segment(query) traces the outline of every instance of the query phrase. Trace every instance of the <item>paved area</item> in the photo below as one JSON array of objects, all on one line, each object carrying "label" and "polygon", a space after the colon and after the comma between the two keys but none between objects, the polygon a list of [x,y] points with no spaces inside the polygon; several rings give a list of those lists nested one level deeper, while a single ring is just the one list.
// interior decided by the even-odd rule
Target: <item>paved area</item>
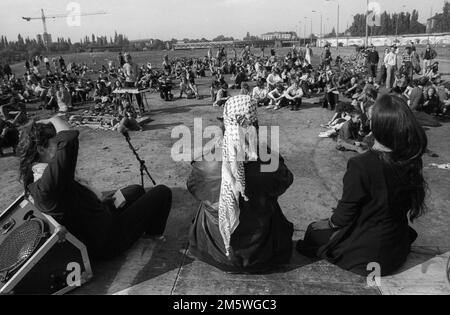
[{"label": "paved area", "polygon": [[[220,110],[211,107],[208,99],[197,101],[180,100],[172,103],[162,103],[155,94],[149,100],[152,107],[151,118],[145,126],[145,131],[131,134],[132,140],[147,164],[156,181],[170,187],[174,194],[173,209],[168,223],[165,241],[142,240],[130,251],[112,261],[93,264],[95,277],[90,283],[72,293],[77,294],[315,294],[379,294],[434,293],[448,294],[449,285],[445,280],[444,263],[450,252],[450,193],[450,171],[426,168],[425,173],[429,185],[428,214],[414,224],[420,235],[413,254],[404,271],[382,282],[385,286],[380,289],[367,287],[366,279],[344,271],[323,261],[313,261],[295,253],[289,264],[270,274],[255,276],[229,275],[198,261],[191,257],[188,251],[188,229],[199,205],[186,189],[185,182],[190,170],[190,163],[176,163],[169,157],[172,146],[178,139],[171,139],[171,129],[181,123],[193,129],[193,118],[202,117],[204,127],[214,124]],[[280,151],[295,176],[295,183],[280,200],[281,208],[295,225],[294,240],[302,238],[308,224],[315,220],[328,217],[340,196],[347,161],[353,154],[336,151],[332,139],[318,139],[321,124],[329,120],[332,113],[321,108],[314,100],[306,100],[301,111],[293,113],[285,110],[275,112],[262,109],[259,113],[261,125],[280,125]],[[90,178],[93,185],[105,192],[139,182],[139,169],[123,138],[115,132],[82,129],[78,170],[81,177]],[[18,162],[13,156],[0,159],[0,210],[4,208],[22,192],[17,179]],[[439,154],[439,158],[425,157],[425,165],[450,162],[450,147],[448,143],[450,124],[446,123],[442,127],[427,130],[431,149]],[[202,82],[201,93],[207,95],[207,82]]]}]

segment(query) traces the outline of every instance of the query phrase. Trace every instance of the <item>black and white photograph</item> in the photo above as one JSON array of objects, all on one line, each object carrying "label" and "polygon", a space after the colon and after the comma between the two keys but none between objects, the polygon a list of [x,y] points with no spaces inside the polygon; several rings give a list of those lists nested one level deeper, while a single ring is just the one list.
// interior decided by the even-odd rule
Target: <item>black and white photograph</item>
[{"label": "black and white photograph", "polygon": [[270,313],[287,309],[289,303],[298,304],[291,296],[344,295],[450,295],[450,0],[128,0],[0,0],[0,295],[138,295],[164,297],[152,300],[153,305],[174,312],[254,311]]}]

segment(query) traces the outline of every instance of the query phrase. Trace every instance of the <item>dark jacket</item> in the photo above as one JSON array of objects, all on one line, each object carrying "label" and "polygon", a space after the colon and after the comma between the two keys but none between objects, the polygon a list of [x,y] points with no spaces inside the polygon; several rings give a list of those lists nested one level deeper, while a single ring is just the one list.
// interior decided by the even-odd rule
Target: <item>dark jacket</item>
[{"label": "dark jacket", "polygon": [[380,59],[379,57],[379,53],[376,51],[370,51],[368,54],[368,60],[369,64],[377,65],[378,64]]},{"label": "dark jacket", "polygon": [[419,87],[414,87],[416,88],[413,88],[410,94],[410,108],[414,111],[420,110],[423,106],[424,102],[424,93],[423,89]]},{"label": "dark jacket", "polygon": [[370,151],[349,160],[344,182],[343,195],[331,218],[332,223],[340,228],[326,245],[319,250],[319,256],[328,260],[344,269],[364,275],[368,273],[367,268],[368,264],[374,262],[381,266],[381,275],[389,275],[403,265],[410,251],[410,247],[417,234],[409,226],[407,215],[411,207],[411,195],[401,177],[381,160],[381,153]]},{"label": "dark jacket", "polygon": [[435,50],[433,49],[427,50],[429,49],[425,50],[422,54],[423,59],[426,60],[432,60],[436,58],[437,56],[437,54]]},{"label": "dark jacket", "polygon": [[59,132],[56,137],[57,145],[57,152],[55,157],[48,165],[41,179],[28,186],[29,191],[40,210],[46,213],[57,217],[59,222],[63,225],[73,234],[83,242],[93,251],[100,250],[104,247],[109,233],[108,228],[111,224],[113,219],[108,207],[99,200],[95,193],[75,180],[75,173],[79,148],[78,131],[71,130]]},{"label": "dark jacket", "polygon": [[220,195],[221,179],[221,162],[194,162],[192,172],[187,183],[188,190],[201,202],[199,210],[190,231],[190,250],[198,258],[225,271],[238,272],[262,272],[278,264],[287,263],[292,255],[293,224],[288,221],[282,212],[277,200],[288,188],[293,182],[293,175],[285,165],[281,157],[277,172],[269,173],[261,172],[262,162],[250,162],[245,165],[246,191],[249,201],[247,202],[240,198],[240,223],[231,238],[231,255],[230,260],[226,255],[224,243],[218,227],[218,204]]}]

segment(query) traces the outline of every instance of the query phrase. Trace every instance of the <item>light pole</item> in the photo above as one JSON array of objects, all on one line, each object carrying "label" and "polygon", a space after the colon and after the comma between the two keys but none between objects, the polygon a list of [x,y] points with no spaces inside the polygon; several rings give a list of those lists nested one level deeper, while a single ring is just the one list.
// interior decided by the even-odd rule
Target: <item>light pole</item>
[{"label": "light pole", "polygon": [[[339,33],[340,15],[340,5],[339,0],[335,0],[337,3],[337,20],[336,37],[336,48],[339,53]],[[334,1],[332,0],[326,0],[324,1],[330,2]]]},{"label": "light pole", "polygon": [[319,47],[322,47],[323,35],[323,16],[322,12],[319,12],[315,10],[311,11],[314,13],[316,13],[320,14],[320,34]]},{"label": "light pole", "polygon": [[369,0],[367,0],[366,7],[366,14],[365,18],[366,26],[366,33],[365,46],[368,47],[368,42],[369,26],[368,22],[369,8]]},{"label": "light pole", "polygon": [[304,17],[305,22],[304,25],[304,43],[306,47],[306,38],[307,28],[306,30],[307,25],[307,21],[308,17]]},{"label": "light pole", "polygon": [[298,32],[299,45],[301,48],[301,27],[302,21],[299,21],[299,34]]}]

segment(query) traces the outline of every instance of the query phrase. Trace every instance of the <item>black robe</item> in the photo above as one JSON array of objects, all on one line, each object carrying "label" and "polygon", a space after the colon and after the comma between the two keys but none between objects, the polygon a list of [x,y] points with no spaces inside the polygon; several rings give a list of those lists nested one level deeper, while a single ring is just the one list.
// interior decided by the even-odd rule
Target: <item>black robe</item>
[{"label": "black robe", "polygon": [[277,172],[265,173],[260,171],[262,161],[245,163],[246,192],[249,202],[239,199],[240,217],[239,225],[231,237],[231,251],[230,258],[226,256],[225,246],[218,225],[218,207],[221,183],[221,162],[194,162],[192,172],[187,184],[189,190],[201,203],[197,214],[190,231],[190,251],[199,259],[224,271],[242,273],[260,273],[268,270],[279,264],[287,263],[290,259],[292,254],[292,248],[293,224],[286,219],[279,205],[277,200],[288,188],[293,182],[293,175],[285,165],[281,157]]},{"label": "black robe", "polygon": [[[367,153],[360,155],[349,160],[347,172],[344,178],[343,195],[331,218],[332,223],[340,228],[333,235],[327,243],[320,247],[317,253],[319,257],[326,259],[342,268],[365,276],[370,272],[367,268],[369,263],[378,263],[381,268],[381,276],[390,275],[404,264],[410,252],[411,243],[417,238],[417,233],[410,227],[407,215],[411,208],[411,194],[400,176],[385,163],[381,160],[380,153],[375,151],[368,151]],[[311,239],[312,234],[319,232],[308,229],[305,239]]]}]

